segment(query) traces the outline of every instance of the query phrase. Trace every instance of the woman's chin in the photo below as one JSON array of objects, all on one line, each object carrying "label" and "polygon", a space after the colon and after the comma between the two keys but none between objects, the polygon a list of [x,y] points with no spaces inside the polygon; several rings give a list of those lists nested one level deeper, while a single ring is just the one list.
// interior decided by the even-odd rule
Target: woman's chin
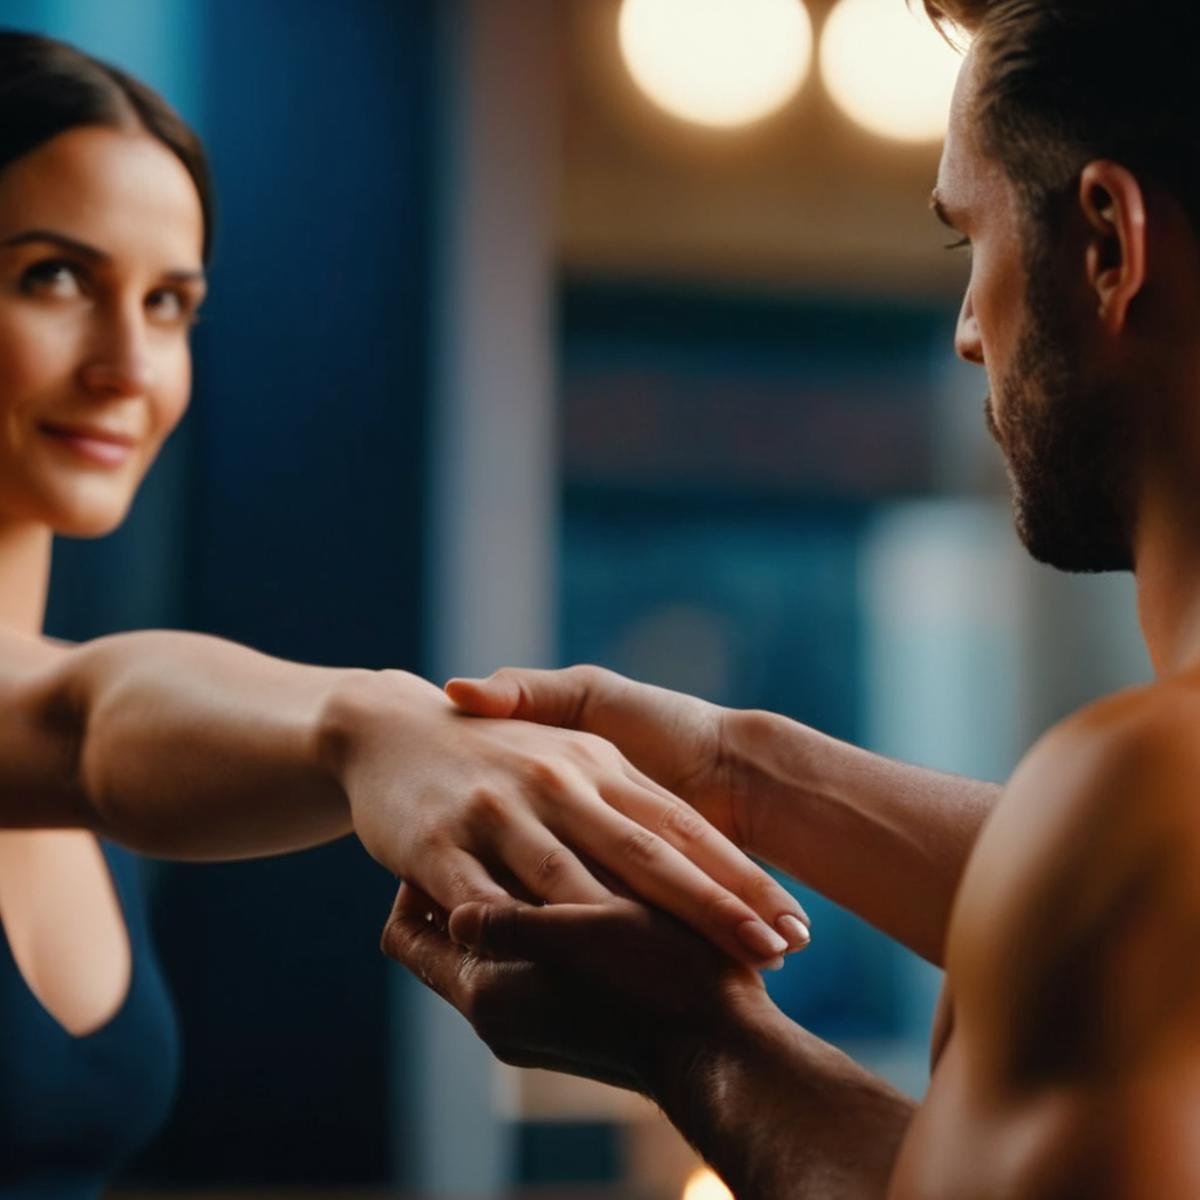
[{"label": "woman's chin", "polygon": [[118,512],[106,511],[60,512],[49,522],[56,536],[82,540],[96,539],[104,537],[112,533],[123,523],[128,511],[127,505]]}]

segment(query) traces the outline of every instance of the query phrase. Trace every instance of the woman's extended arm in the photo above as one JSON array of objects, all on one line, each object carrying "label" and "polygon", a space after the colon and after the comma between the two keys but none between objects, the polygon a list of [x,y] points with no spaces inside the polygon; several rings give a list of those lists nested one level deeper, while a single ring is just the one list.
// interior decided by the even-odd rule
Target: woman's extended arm
[{"label": "woman's extended arm", "polygon": [[10,633],[0,633],[0,827],[85,826],[150,855],[185,858],[235,858],[283,853],[356,831],[370,853],[396,875],[414,881],[447,909],[468,900],[517,894],[548,900],[596,901],[612,896],[586,864],[597,863],[640,895],[672,911],[739,959],[760,964],[788,948],[770,926],[799,908],[776,884],[678,800],[634,770],[614,748],[592,735],[463,717],[436,687],[404,672],[329,669],[288,663],[209,636],[170,632],[121,634],[67,649]]},{"label": "woman's extended arm", "polygon": [[952,902],[971,849],[1001,790],[995,786],[885,759],[773,713],[725,709],[693,697],[636,682],[597,667],[575,667],[560,671],[504,670],[484,681],[454,680],[446,688],[465,711],[498,717],[515,717],[591,732],[611,740],[635,765],[692,804],[744,850],[770,862],[854,912],[935,963],[941,964]]}]

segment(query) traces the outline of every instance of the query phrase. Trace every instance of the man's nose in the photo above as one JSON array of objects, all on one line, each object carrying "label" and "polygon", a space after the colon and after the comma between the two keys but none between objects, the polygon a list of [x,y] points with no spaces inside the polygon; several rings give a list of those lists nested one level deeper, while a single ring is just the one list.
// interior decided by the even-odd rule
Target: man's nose
[{"label": "man's nose", "polygon": [[144,315],[139,307],[136,311],[114,310],[99,316],[98,325],[86,360],[81,369],[80,378],[85,390],[98,396],[121,397],[141,396],[152,388],[154,380]]},{"label": "man's nose", "polygon": [[985,366],[983,348],[978,325],[974,312],[971,292],[969,290],[964,299],[957,326],[955,340],[955,349],[958,356],[965,361],[978,366]]}]

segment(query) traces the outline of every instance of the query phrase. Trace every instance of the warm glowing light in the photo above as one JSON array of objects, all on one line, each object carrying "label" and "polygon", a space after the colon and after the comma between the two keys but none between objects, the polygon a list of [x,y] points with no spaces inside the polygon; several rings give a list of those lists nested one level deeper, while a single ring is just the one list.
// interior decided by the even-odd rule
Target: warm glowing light
[{"label": "warm glowing light", "polygon": [[713,127],[732,128],[761,120],[782,108],[800,89],[811,67],[813,40],[811,21],[801,0],[624,0],[619,16],[619,39],[625,62],[639,87],[662,108],[683,119]]},{"label": "warm glowing light", "polygon": [[683,1193],[682,1200],[735,1200],[733,1194],[714,1172],[706,1168],[700,1168],[689,1177]]},{"label": "warm glowing light", "polygon": [[945,135],[951,99],[962,56],[945,42],[926,16],[913,11],[901,0],[840,0],[827,19],[820,46],[820,64],[825,83],[836,102],[854,121],[874,133],[895,140],[917,142],[940,140]]}]

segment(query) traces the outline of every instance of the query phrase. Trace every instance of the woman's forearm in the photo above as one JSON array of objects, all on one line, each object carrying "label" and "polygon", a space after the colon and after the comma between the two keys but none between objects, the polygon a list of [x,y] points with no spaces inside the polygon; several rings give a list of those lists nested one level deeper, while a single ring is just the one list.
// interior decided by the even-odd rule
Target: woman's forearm
[{"label": "woman's forearm", "polygon": [[950,911],[962,872],[979,832],[1001,791],[998,786],[885,759],[774,714],[749,711],[731,713],[726,720],[723,749],[730,777],[742,793],[737,802],[745,847],[852,911],[940,966]]},{"label": "woman's forearm", "polygon": [[680,850],[670,841],[682,804],[636,774],[615,748],[575,732],[464,716],[437,687],[406,672],[328,669],[285,662],[215,638],[166,631],[118,635],[68,649],[0,632],[0,827],[88,827],[142,852],[165,857],[226,860],[296,850],[354,832],[375,860],[447,911],[469,901],[508,898],[507,884],[542,900],[586,903],[611,898],[603,872],[687,922],[737,960],[758,966],[784,953],[799,907],[790,895],[710,828],[693,829]]},{"label": "woman's forearm", "polygon": [[52,812],[30,813],[33,824],[83,824],[140,851],[166,857],[227,859],[279,853],[328,841],[351,831],[350,810],[344,790],[321,753],[322,722],[333,698],[353,673],[284,662],[215,638],[176,632],[148,632],[107,637],[59,653],[43,687],[44,713],[70,747],[62,755],[70,787],[47,796]]}]

